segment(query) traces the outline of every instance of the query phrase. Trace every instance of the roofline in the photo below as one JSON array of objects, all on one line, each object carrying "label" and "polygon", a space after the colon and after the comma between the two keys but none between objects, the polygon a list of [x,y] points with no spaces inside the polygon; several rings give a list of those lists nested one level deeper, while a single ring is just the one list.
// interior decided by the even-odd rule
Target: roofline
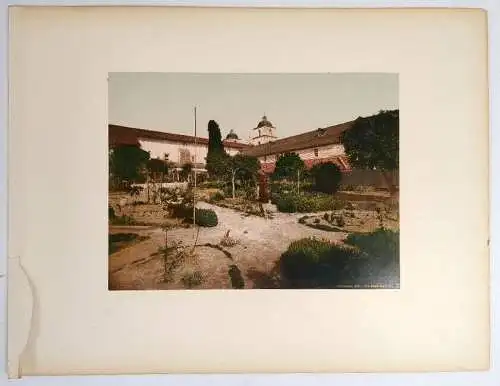
[{"label": "roofline", "polygon": [[[136,128],[122,125],[112,124],[108,124],[108,128],[113,127],[120,129],[130,130],[134,132],[137,138],[144,138],[158,140],[171,141],[175,141],[169,136],[175,136],[180,138],[186,140],[186,142],[194,143],[195,139],[201,143],[208,144],[208,138],[204,137],[197,137],[190,135],[174,133],[165,132],[140,128]],[[232,148],[237,148],[242,149],[252,147],[252,145],[231,141],[227,141],[225,138],[222,142],[225,147]],[[163,137],[165,138],[150,138],[153,136]]]},{"label": "roofline", "polygon": [[[261,154],[259,150],[265,150],[266,148],[271,151],[273,146],[278,146],[284,142],[289,141],[308,134],[316,132],[319,130],[326,130],[336,128],[334,127],[346,126],[354,124],[355,120],[349,121],[325,127],[307,131],[302,133],[287,137],[281,138],[275,141],[269,142],[255,146],[247,148],[246,150],[250,151],[252,156],[259,157],[281,153],[286,152],[297,150],[301,150],[306,149],[312,147],[311,145],[306,143],[297,145],[299,146],[293,146],[293,150],[289,150],[272,152],[265,152]],[[339,144],[341,139],[337,135],[330,144]],[[253,153],[257,152],[257,155],[253,154]],[[326,144],[320,146],[326,146]]]}]

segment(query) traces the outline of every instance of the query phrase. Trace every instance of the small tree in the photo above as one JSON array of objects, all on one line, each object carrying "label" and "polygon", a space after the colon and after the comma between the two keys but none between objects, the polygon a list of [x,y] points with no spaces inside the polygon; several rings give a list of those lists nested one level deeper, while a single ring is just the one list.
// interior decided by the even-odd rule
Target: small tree
[{"label": "small tree", "polygon": [[244,184],[250,184],[255,187],[256,181],[256,177],[257,173],[260,168],[260,163],[256,157],[238,154],[230,158],[229,167],[229,174],[231,179],[232,189],[232,197],[235,198],[236,178],[240,179]]},{"label": "small tree", "polygon": [[230,169],[231,158],[228,154],[224,152],[225,153],[216,153],[208,154],[206,158],[206,168],[210,178],[219,180],[224,179],[227,174],[229,173]]},{"label": "small tree", "polygon": [[112,176],[120,181],[125,180],[129,182],[135,182],[141,179],[143,170],[150,156],[148,152],[141,149],[140,147],[132,145],[124,145],[114,148],[109,154],[109,171]]},{"label": "small tree", "polygon": [[313,188],[317,191],[329,194],[334,194],[338,189],[342,176],[341,172],[338,166],[332,162],[328,162],[315,165],[311,170],[312,175],[314,180],[314,184]]},{"label": "small tree", "polygon": [[283,179],[295,181],[297,182],[297,193],[300,189],[300,182],[305,166],[304,162],[297,153],[285,153],[279,157],[276,163],[275,169],[271,177],[276,180],[281,180]]},{"label": "small tree", "polygon": [[393,172],[399,169],[399,110],[394,110],[386,111],[382,110],[378,114],[368,117],[360,117],[354,121],[352,128],[344,132],[341,137],[341,141],[349,158],[350,163],[355,167],[367,169],[376,169],[381,171],[392,195],[398,190],[394,187]]}]

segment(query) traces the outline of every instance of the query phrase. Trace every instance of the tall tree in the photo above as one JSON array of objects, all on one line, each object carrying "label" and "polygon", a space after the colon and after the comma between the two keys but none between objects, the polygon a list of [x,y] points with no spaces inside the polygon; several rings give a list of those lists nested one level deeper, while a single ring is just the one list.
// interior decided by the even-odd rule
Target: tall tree
[{"label": "tall tree", "polygon": [[208,155],[215,153],[224,153],[224,148],[222,140],[221,132],[218,123],[214,120],[210,120],[208,123],[209,142],[208,145]]},{"label": "tall tree", "polygon": [[360,117],[354,121],[353,126],[342,134],[341,139],[350,162],[354,167],[381,171],[392,195],[397,192],[397,188],[394,183],[393,178],[393,173],[399,169],[399,109],[395,110],[382,110],[378,114],[367,117]]},{"label": "tall tree", "polygon": [[211,177],[220,178],[224,176],[228,172],[228,167],[229,157],[224,150],[221,134],[220,128],[216,121],[210,120],[208,123],[208,131],[209,135],[208,150],[206,160],[206,167],[208,172]]},{"label": "tall tree", "polygon": [[150,157],[149,153],[141,149],[140,147],[132,145],[124,145],[114,148],[109,155],[109,165],[110,167],[109,171],[113,177],[119,180],[125,180],[129,182],[135,182],[141,179],[143,171]]}]

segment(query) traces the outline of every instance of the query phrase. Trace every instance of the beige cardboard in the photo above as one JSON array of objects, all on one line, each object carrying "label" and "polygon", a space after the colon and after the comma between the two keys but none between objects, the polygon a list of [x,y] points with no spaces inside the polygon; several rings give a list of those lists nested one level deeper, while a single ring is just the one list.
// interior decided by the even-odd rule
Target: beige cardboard
[{"label": "beige cardboard", "polygon": [[[488,161],[487,15],[481,10],[336,10],[79,7],[72,8],[28,7],[10,9],[9,242],[9,256],[18,257],[27,279],[18,265],[9,278],[9,350],[10,376],[182,372],[374,372],[486,370],[489,366]],[[288,291],[284,290],[107,292],[107,73],[128,71],[141,72],[398,72],[400,84],[401,290],[376,290]],[[31,325],[26,319],[33,308]]]}]

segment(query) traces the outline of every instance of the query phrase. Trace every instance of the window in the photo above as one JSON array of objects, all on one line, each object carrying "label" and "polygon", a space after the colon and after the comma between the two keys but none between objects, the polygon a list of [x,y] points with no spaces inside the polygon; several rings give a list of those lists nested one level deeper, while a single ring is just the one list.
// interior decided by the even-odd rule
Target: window
[{"label": "window", "polygon": [[319,153],[318,149],[316,147],[314,150],[314,156],[317,157],[318,157]]}]

